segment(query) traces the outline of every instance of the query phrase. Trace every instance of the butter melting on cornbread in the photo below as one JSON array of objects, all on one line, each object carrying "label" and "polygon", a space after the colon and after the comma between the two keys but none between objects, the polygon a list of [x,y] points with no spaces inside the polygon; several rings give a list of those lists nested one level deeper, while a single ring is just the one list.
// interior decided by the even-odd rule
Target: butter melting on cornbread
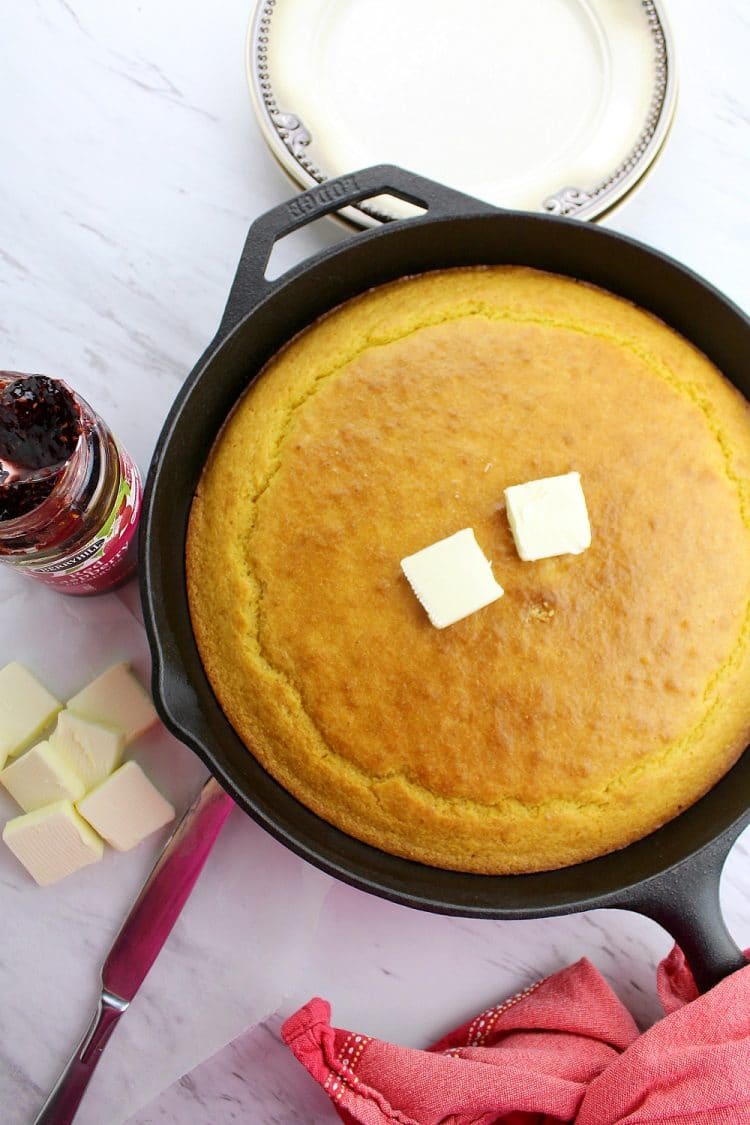
[{"label": "butter melting on cornbread", "polygon": [[504,489],[509,525],[521,560],[532,562],[567,554],[579,555],[591,545],[591,529],[579,472],[573,471],[566,474],[512,485]]},{"label": "butter melting on cornbread", "polygon": [[473,530],[468,527],[401,560],[400,565],[414,593],[424,608],[433,626],[442,629],[459,621],[483,608],[502,597],[504,591],[494,578],[491,566],[477,543]]}]

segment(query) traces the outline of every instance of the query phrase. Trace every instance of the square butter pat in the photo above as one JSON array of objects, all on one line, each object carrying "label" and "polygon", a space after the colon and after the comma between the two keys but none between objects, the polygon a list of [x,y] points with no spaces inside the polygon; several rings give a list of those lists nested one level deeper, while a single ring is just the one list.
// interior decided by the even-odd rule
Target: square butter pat
[{"label": "square butter pat", "polygon": [[14,756],[40,736],[63,705],[23,665],[13,662],[0,669],[0,769],[9,756]]},{"label": "square butter pat", "polygon": [[117,850],[126,851],[140,843],[144,838],[171,821],[175,815],[174,809],[149,780],[135,761],[128,761],[77,803],[78,810],[95,831]]},{"label": "square butter pat", "polygon": [[75,810],[70,802],[60,801],[27,814],[9,820],[4,827],[2,839],[39,885],[49,885],[102,858],[104,843]]},{"label": "square butter pat", "polygon": [[86,792],[106,778],[121,763],[125,740],[124,732],[113,727],[90,721],[66,709],[60,712],[55,729],[50,737],[50,742],[62,750],[75,771],[83,779]]},{"label": "square butter pat", "polygon": [[565,554],[580,554],[591,545],[591,530],[579,472],[571,472],[563,475],[532,481],[504,489],[508,518],[519,556],[523,561],[533,561]]},{"label": "square butter pat", "polygon": [[437,628],[442,629],[464,618],[500,598],[504,591],[494,578],[490,564],[477,543],[472,529],[466,528],[403,559],[401,567],[414,593],[426,611],[430,621]]},{"label": "square butter pat", "polygon": [[77,801],[87,792],[85,783],[71,765],[63,750],[47,740],[31,748],[0,772],[0,782],[27,814],[47,804],[62,800]]},{"label": "square butter pat", "polygon": [[158,718],[150,697],[124,662],[110,668],[68,701],[68,710],[86,719],[122,730],[127,745],[147,730]]}]

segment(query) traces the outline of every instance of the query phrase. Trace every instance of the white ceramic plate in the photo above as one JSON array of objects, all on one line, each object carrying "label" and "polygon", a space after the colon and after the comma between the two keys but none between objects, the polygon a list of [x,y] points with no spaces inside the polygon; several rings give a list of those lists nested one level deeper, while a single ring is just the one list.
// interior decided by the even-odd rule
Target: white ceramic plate
[{"label": "white ceramic plate", "polygon": [[[676,86],[671,38],[659,0],[474,0],[463,8],[453,0],[260,0],[251,21],[247,50],[248,75],[260,123],[271,150],[294,180],[304,187],[375,163],[395,163],[501,206],[593,218],[613,206],[637,181],[655,158],[667,134],[674,107]],[[344,212],[354,222],[365,226],[409,213],[409,206],[387,197]]]}]

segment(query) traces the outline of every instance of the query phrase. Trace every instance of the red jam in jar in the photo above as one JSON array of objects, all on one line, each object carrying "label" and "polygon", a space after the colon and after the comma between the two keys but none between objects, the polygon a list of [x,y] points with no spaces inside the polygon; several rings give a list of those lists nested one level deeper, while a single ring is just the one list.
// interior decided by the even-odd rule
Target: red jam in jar
[{"label": "red jam in jar", "polygon": [[93,409],[62,381],[43,376],[0,371],[0,560],[60,591],[76,595],[98,594],[117,587],[133,575],[137,561],[137,529],[142,497],[141,479],[134,463]]}]

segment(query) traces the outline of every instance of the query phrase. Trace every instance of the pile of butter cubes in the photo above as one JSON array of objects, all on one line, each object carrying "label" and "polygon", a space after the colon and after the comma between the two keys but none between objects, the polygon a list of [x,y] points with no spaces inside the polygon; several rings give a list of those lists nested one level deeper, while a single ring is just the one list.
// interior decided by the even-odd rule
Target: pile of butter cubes
[{"label": "pile of butter cubes", "polygon": [[[494,576],[491,563],[476,540],[473,528],[464,528],[402,559],[401,568],[416,597],[425,610],[432,625],[439,629],[452,625],[501,598],[505,592]],[[505,505],[511,532],[520,558],[525,562],[534,562],[567,554],[579,555],[591,546],[591,527],[579,472],[572,471],[565,474],[513,485],[504,489]]]},{"label": "pile of butter cubes", "polygon": [[158,719],[152,701],[125,663],[115,664],[63,705],[22,664],[12,663],[0,670],[0,782],[25,812],[6,823],[1,838],[40,886],[51,884],[103,857],[105,841],[117,850],[126,851],[174,818],[174,810],[133,760],[121,764],[125,748],[148,729]]}]

